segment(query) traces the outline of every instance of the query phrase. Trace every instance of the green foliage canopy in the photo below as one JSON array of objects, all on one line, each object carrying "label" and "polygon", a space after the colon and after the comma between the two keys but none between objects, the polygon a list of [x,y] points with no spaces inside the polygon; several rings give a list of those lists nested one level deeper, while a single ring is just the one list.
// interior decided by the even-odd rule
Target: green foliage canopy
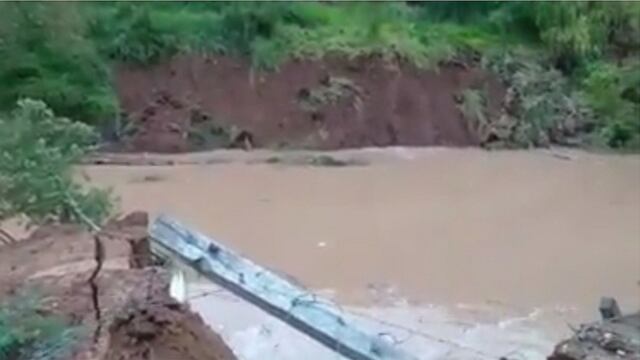
[{"label": "green foliage canopy", "polygon": [[92,41],[85,37],[85,20],[76,4],[2,2],[0,6],[0,80],[2,87],[0,94],[0,107],[5,110],[12,108],[18,99],[31,98],[43,100],[58,114],[91,124],[98,125],[113,118],[117,112],[117,101],[109,80],[108,67],[98,55]]},{"label": "green foliage canopy", "polygon": [[40,223],[48,221],[80,221],[77,216],[78,210],[98,223],[108,214],[111,209],[108,193],[94,188],[87,188],[75,180],[72,166],[95,144],[97,136],[88,125],[57,116],[41,101],[25,99],[19,101],[15,110],[7,114],[0,115],[0,220],[25,215],[32,223]]}]

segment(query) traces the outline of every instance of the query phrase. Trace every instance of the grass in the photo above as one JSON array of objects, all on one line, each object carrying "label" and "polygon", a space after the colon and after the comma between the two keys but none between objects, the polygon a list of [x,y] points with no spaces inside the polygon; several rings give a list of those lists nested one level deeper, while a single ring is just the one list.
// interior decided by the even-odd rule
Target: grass
[{"label": "grass", "polygon": [[39,3],[30,4],[14,3],[0,3],[1,22],[0,35],[3,40],[0,44],[0,81],[3,85],[0,95],[0,107],[4,110],[12,108],[18,99],[27,97],[43,100],[59,114],[92,124],[99,124],[114,117],[117,112],[117,100],[110,83],[108,67],[98,54],[92,42],[81,36],[84,29],[84,22],[76,6],[67,6]]},{"label": "grass", "polygon": [[250,57],[257,68],[274,69],[281,63],[292,57],[318,58],[328,54],[355,56],[370,54],[402,58],[419,66],[431,66],[462,49],[479,49],[495,42],[487,28],[449,24],[429,23],[418,17],[416,12],[401,3],[368,4],[364,3],[327,4],[303,2],[297,3],[165,4],[138,4],[94,5],[90,13],[98,19],[92,23],[92,35],[99,40],[102,53],[114,60],[143,63],[150,63],[177,52],[216,52]]},{"label": "grass", "polygon": [[61,360],[67,358],[73,346],[77,340],[77,329],[70,327],[59,317],[45,314],[38,310],[40,306],[40,297],[34,293],[24,293],[15,296],[4,302],[0,308],[0,359],[5,360]]}]

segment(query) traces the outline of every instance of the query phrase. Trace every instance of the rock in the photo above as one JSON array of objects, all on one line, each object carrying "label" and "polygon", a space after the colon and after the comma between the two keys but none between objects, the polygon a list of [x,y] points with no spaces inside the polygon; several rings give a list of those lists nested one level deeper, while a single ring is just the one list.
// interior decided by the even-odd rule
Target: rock
[{"label": "rock", "polygon": [[148,213],[143,211],[135,211],[128,214],[121,219],[117,221],[118,225],[123,227],[132,226],[142,226],[147,227],[149,222],[148,217]]},{"label": "rock", "polygon": [[135,269],[139,269],[154,265],[154,261],[150,247],[150,244],[148,236],[140,236],[136,237],[132,237],[127,239],[130,246],[131,251],[129,257],[129,267]]},{"label": "rock", "polygon": [[602,297],[599,308],[603,320],[616,318],[622,316],[622,314],[620,310],[616,300],[614,298],[606,297]]}]

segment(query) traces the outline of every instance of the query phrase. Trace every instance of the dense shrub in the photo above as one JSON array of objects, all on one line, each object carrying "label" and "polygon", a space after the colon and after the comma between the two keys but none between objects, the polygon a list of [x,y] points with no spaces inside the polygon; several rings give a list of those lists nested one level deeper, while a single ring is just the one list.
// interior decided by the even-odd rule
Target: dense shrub
[{"label": "dense shrub", "polygon": [[609,63],[596,63],[589,65],[586,71],[587,74],[582,84],[582,93],[595,113],[600,125],[600,136],[607,146],[616,148],[629,147],[640,148],[640,67],[637,62],[623,66],[619,66]]},{"label": "dense shrub", "polygon": [[103,8],[99,9],[111,14],[111,16],[99,16],[93,19],[90,24],[90,33],[95,38],[101,52],[110,59],[137,64],[148,64],[169,57],[178,51],[176,38],[168,31],[159,26],[157,19],[152,17],[146,6],[138,6],[134,4],[125,3],[116,5],[115,9]]},{"label": "dense shrub", "polygon": [[471,23],[481,21],[494,12],[504,6],[504,2],[498,1],[459,2],[455,1],[428,1],[424,2],[413,2],[409,4],[416,6],[421,17],[436,21],[449,21],[459,23]]},{"label": "dense shrub", "polygon": [[32,3],[9,3],[0,3],[0,81],[2,85],[0,92],[0,108],[7,110],[12,107],[18,99],[27,97],[42,99],[57,113],[91,124],[99,124],[114,117],[117,111],[116,97],[110,85],[107,66],[98,55],[92,42],[84,37],[84,21],[76,4]]},{"label": "dense shrub", "polygon": [[537,2],[533,3],[521,2],[508,3],[494,14],[494,20],[508,31],[516,31],[539,40],[553,56],[557,65],[564,71],[571,72],[581,65],[611,52],[620,52],[625,55],[640,50],[640,3],[631,1],[613,2],[598,2],[574,1],[572,2]]},{"label": "dense shrub", "polygon": [[25,99],[19,101],[16,109],[8,114],[0,115],[0,220],[20,216],[27,217],[33,224],[49,221],[72,221],[81,222],[77,215],[79,211],[98,223],[109,213],[111,206],[108,193],[94,188],[88,188],[75,181],[72,166],[95,144],[97,137],[90,127],[84,124],[56,116],[43,102]]},{"label": "dense shrub", "polygon": [[149,63],[181,51],[210,51],[248,57],[257,68],[273,69],[289,57],[320,57],[329,53],[353,56],[375,53],[390,58],[400,57],[420,66],[434,65],[439,60],[449,57],[460,48],[492,43],[494,39],[483,28],[470,26],[466,28],[456,24],[438,24],[421,21],[418,13],[402,3],[382,3],[378,4],[264,3],[241,2],[214,4],[129,4],[112,7],[102,6],[92,11],[98,19],[91,22],[91,36],[98,40],[103,53],[115,60]]},{"label": "dense shrub", "polygon": [[55,316],[44,314],[38,311],[39,305],[39,297],[34,294],[19,294],[0,303],[0,360],[61,360],[67,358],[77,338],[77,329],[70,327],[61,319]]},{"label": "dense shrub", "polygon": [[567,80],[560,72],[532,54],[515,52],[499,52],[485,58],[485,66],[499,76],[507,87],[507,94],[504,100],[504,111],[499,119],[494,119],[490,122],[491,132],[487,141],[493,141],[504,146],[529,147],[538,146],[546,146],[552,143],[567,144],[591,125],[592,121],[591,113],[580,96],[573,93]]}]

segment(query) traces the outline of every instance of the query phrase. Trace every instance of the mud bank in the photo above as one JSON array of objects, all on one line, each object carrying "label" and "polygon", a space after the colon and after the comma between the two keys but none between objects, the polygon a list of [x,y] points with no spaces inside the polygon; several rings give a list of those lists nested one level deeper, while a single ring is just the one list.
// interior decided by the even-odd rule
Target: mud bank
[{"label": "mud bank", "polygon": [[[436,306],[412,305],[402,299],[387,297],[385,303],[365,307],[345,306],[333,302],[331,291],[317,292],[323,298],[322,303],[335,309],[346,321],[357,326],[360,330],[380,337],[420,360],[451,359],[473,359],[482,360],[501,359],[536,360],[545,358],[552,350],[555,342],[571,333],[566,324],[571,315],[565,311],[549,309],[538,309],[528,312],[506,308],[497,304]],[[212,328],[216,330],[242,359],[251,360],[270,359],[295,360],[303,357],[310,360],[345,359],[336,353],[249,304],[191,272],[187,269],[183,269],[187,275],[187,292],[190,304]]]},{"label": "mud bank", "polygon": [[235,360],[236,358],[232,352],[218,335],[213,333],[198,315],[194,314],[187,305],[181,304],[170,297],[166,289],[146,298],[133,300],[126,304],[123,310],[116,315],[109,328],[109,349],[104,360],[139,360],[143,359],[154,360]]},{"label": "mud bank", "polygon": [[246,60],[217,56],[179,56],[168,62],[149,67],[122,66],[117,69],[116,85],[121,105],[136,129],[125,142],[124,148],[131,151],[177,152],[191,150],[200,146],[221,146],[220,136],[226,136],[219,126],[230,131],[231,140],[249,141],[251,147],[333,149],[372,146],[408,145],[413,146],[434,145],[465,146],[478,144],[478,138],[469,128],[459,108],[461,92],[471,87],[487,89],[489,112],[494,115],[499,109],[505,91],[497,80],[480,70],[464,66],[444,65],[437,70],[420,70],[407,64],[393,63],[377,58],[306,60],[286,62],[275,71],[256,72]]},{"label": "mud bank", "polygon": [[139,254],[133,251],[131,244],[145,237],[147,227],[142,224],[121,226],[113,224],[108,229],[110,235],[103,238],[106,260],[96,279],[97,290],[97,304],[87,281],[95,266],[93,239],[89,234],[73,226],[47,226],[39,229],[27,239],[5,246],[0,246],[0,303],[15,293],[34,293],[40,295],[41,305],[36,309],[39,313],[60,315],[68,325],[77,329],[77,338],[71,346],[69,360],[234,360],[235,356],[222,340],[187,306],[178,303],[170,297],[168,291],[170,277],[164,269],[156,267],[133,268],[129,265],[140,264],[137,260]]}]

